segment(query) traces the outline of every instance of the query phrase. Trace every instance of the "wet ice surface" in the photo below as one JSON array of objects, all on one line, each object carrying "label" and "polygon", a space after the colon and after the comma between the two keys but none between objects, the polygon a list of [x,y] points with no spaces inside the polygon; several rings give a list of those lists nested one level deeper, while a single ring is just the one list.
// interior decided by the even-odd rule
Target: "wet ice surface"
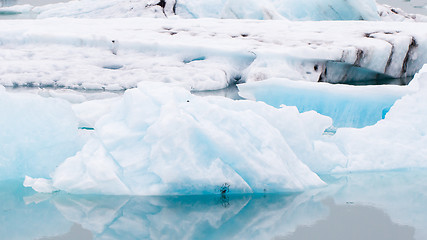
[{"label": "wet ice surface", "polygon": [[427,238],[427,228],[425,224],[427,216],[427,210],[424,204],[427,200],[427,174],[425,170],[401,171],[383,173],[364,173],[321,177],[330,185],[324,188],[293,194],[222,195],[145,197],[78,195],[71,195],[60,192],[52,194],[38,194],[21,186],[21,181],[8,181],[0,182],[0,235],[6,239],[16,240],[29,239],[57,240],[62,239],[239,239],[282,239],[286,240],[307,239],[334,239],[419,240]]}]

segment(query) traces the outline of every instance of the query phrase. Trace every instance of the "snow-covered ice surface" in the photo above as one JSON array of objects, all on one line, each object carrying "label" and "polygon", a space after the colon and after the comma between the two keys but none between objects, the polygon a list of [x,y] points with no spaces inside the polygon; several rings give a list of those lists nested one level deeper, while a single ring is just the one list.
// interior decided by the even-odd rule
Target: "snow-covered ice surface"
[{"label": "snow-covered ice surface", "polygon": [[80,89],[95,89],[118,90],[135,87],[139,81],[155,81],[180,84],[192,90],[211,90],[224,88],[235,82],[253,82],[275,77],[284,77],[294,80],[333,82],[345,83],[369,79],[411,76],[415,74],[427,60],[427,23],[403,22],[365,22],[361,21],[305,22],[243,20],[194,19],[149,19],[145,18],[117,19],[64,19],[24,20],[10,20],[0,21],[0,84],[7,86],[47,86]]}]

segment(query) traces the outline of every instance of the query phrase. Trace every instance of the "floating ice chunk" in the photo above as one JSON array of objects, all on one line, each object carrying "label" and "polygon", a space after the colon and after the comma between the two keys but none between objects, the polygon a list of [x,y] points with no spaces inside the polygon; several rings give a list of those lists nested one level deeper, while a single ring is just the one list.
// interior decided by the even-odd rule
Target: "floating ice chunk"
[{"label": "floating ice chunk", "polygon": [[[419,168],[427,167],[427,163],[426,159],[427,153],[427,116],[427,92],[425,87],[427,80],[427,65],[425,65],[421,71],[415,76],[414,81],[409,87],[419,91],[415,93],[404,96],[393,105],[385,118],[374,125],[361,129],[348,128],[342,129],[338,129],[337,133],[329,140],[338,146],[336,153],[338,155],[345,154],[348,163],[342,167],[337,167],[334,171],[379,170],[385,170],[407,168]],[[329,151],[328,155],[334,154]],[[318,154],[322,156],[323,152]]]},{"label": "floating ice chunk", "polygon": [[277,192],[296,191],[315,186],[320,186],[324,183],[297,157],[310,157],[314,150],[310,138],[320,138],[324,128],[330,125],[330,119],[316,114],[303,117],[294,107],[276,109],[265,104],[248,101],[234,101],[229,99],[212,97],[198,97],[183,89],[155,83],[141,83],[138,88],[126,91],[123,97],[113,106],[111,111],[99,119],[95,125],[96,139],[90,140],[78,154],[62,163],[52,174],[53,187],[73,193],[126,194],[147,195],[220,193],[221,186],[226,186],[229,193],[256,192]]},{"label": "floating ice chunk", "polygon": [[241,84],[237,85],[240,91],[239,95],[246,98],[265,102],[270,105],[277,107],[283,104],[289,106],[296,106],[300,112],[304,112],[312,110],[332,118],[334,127],[355,127],[360,128],[368,125],[372,125],[384,118],[390,108],[396,100],[409,93],[415,92],[411,88],[400,86],[361,86],[335,85],[323,83],[316,83],[300,81],[293,81],[285,79],[269,79],[264,81]]},{"label": "floating ice chunk", "polygon": [[62,100],[49,98],[43,98],[37,95],[18,93],[10,93],[5,91],[4,87],[0,86],[0,179],[22,178],[26,175],[37,177],[47,177],[49,173],[53,171],[57,165],[67,158],[75,154],[81,147],[81,142],[77,131],[78,121],[68,103]]},{"label": "floating ice chunk", "polygon": [[55,190],[52,186],[52,180],[48,179],[41,178],[37,178],[37,179],[26,176],[23,184],[24,187],[31,187],[36,191],[42,193],[51,193],[55,191]]}]

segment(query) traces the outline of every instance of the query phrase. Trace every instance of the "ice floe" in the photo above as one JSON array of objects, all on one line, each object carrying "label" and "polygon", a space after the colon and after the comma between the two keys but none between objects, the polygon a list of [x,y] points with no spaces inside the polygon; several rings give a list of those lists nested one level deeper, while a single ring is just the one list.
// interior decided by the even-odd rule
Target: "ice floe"
[{"label": "ice floe", "polygon": [[124,19],[62,19],[0,21],[0,57],[2,61],[0,68],[0,84],[7,86],[47,86],[80,89],[94,89],[117,90],[133,88],[141,81],[154,81],[179,84],[193,90],[208,90],[221,89],[235,83],[258,81],[276,77],[298,80],[345,83],[378,78],[396,78],[414,75],[427,60],[427,23],[401,22],[368,22],[358,21],[304,22],[206,19],[146,19],[142,18]]}]

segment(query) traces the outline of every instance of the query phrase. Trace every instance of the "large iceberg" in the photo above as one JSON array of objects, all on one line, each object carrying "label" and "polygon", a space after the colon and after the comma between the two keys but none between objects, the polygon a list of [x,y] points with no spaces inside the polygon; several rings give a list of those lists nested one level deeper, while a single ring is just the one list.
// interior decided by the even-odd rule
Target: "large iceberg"
[{"label": "large iceberg", "polygon": [[26,178],[25,185],[40,191],[51,191],[57,189],[75,193],[124,194],[149,195],[176,194],[199,194],[228,192],[232,193],[255,192],[277,192],[296,191],[324,184],[319,177],[301,162],[300,158],[310,158],[314,152],[313,140],[320,138],[323,132],[331,123],[331,119],[311,111],[301,115],[294,107],[274,108],[262,103],[250,101],[242,101],[213,97],[200,97],[192,95],[188,90],[168,86],[164,84],[144,83],[136,89],[126,91],[123,97],[105,114],[96,121],[94,128],[96,133],[76,155],[67,159],[51,174],[52,178],[51,187],[46,180]]}]

